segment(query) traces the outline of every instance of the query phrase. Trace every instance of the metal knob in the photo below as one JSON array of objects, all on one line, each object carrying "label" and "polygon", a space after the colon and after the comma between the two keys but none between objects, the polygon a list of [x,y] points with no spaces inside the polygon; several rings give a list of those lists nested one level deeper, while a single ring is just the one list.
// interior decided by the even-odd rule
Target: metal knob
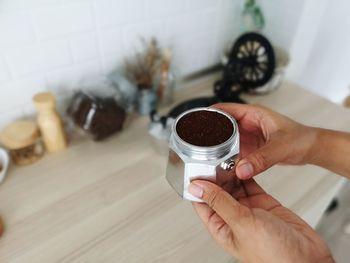
[{"label": "metal knob", "polygon": [[235,166],[238,162],[239,158],[239,155],[236,155],[232,157],[221,163],[220,166],[223,170],[227,171],[231,171]]}]

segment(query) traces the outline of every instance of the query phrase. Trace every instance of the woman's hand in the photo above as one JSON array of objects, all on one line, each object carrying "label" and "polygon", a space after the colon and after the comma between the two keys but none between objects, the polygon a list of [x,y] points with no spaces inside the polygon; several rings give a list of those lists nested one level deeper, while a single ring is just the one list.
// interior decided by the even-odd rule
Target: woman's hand
[{"label": "woman's hand", "polygon": [[237,164],[236,173],[240,179],[248,179],[256,175],[278,163],[289,164],[304,164],[308,162],[310,158],[312,148],[317,138],[317,134],[316,129],[302,125],[286,117],[261,106],[247,105],[231,103],[223,103],[212,106],[226,112],[233,116],[239,124],[242,160]]},{"label": "woman's hand", "polygon": [[242,182],[242,187],[240,191],[235,194],[235,198],[211,182],[197,180],[191,183],[189,190],[192,194],[202,199],[206,203],[193,203],[194,208],[212,236],[220,246],[224,248],[232,255],[243,262],[276,263],[286,262],[296,263],[313,263],[334,262],[329,250],[326,245],[313,229],[306,224],[303,220],[286,208],[282,206],[279,202],[269,195],[252,179]]}]

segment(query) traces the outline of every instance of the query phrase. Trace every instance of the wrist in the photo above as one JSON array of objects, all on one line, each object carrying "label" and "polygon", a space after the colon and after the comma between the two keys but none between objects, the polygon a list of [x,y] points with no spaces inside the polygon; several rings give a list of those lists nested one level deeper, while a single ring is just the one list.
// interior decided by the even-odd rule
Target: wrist
[{"label": "wrist", "polygon": [[340,175],[350,178],[350,168],[347,161],[346,157],[350,155],[350,135],[349,133],[337,131],[318,128],[314,128],[316,133],[316,138],[314,143],[308,155],[308,159],[307,163],[319,166],[329,170]]},{"label": "wrist", "polygon": [[315,164],[319,163],[321,158],[322,158],[322,148],[324,137],[324,130],[319,128],[309,127],[307,127],[309,134],[310,134],[308,142],[308,147],[306,147],[306,152],[304,160],[305,165],[306,164]]},{"label": "wrist", "polygon": [[336,157],[337,151],[333,152],[333,148],[336,148],[337,134],[333,134],[336,132],[330,130],[319,128],[312,128],[315,135],[315,139],[312,144],[312,145],[308,154],[307,163],[323,167],[330,168],[329,166],[332,158]]}]

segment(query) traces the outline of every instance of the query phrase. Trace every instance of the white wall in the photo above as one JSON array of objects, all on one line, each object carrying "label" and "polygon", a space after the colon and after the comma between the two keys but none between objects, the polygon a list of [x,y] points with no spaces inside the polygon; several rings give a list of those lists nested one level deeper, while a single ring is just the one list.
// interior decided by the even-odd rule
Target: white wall
[{"label": "white wall", "polygon": [[350,16],[347,14],[350,9],[350,1],[346,0],[340,0],[336,1],[326,0],[258,0],[262,7],[266,20],[266,27],[264,31],[274,45],[280,46],[286,49],[290,54],[290,66],[287,71],[287,77],[291,80],[299,84],[307,89],[320,95],[336,103],[341,103],[346,96],[350,94],[349,90],[350,82],[350,36],[349,32],[350,24]]},{"label": "white wall", "polygon": [[[139,44],[139,36],[156,36],[162,46],[169,46],[174,49],[175,67],[184,75],[220,62],[220,53],[227,44],[232,42],[240,32],[240,12],[244,0],[63,0],[0,0],[0,127],[16,118],[31,115],[34,111],[31,101],[32,94],[44,90],[53,90],[58,96],[60,101],[64,100],[64,91],[77,87],[80,80],[85,76],[99,76],[122,66],[124,57],[132,54]],[[336,5],[329,0],[259,0],[266,18],[266,27],[264,31],[274,45],[283,47],[291,53],[291,64],[287,73],[289,78],[305,87],[338,103],[347,95],[350,82],[347,71],[350,66],[350,52],[346,51],[350,44],[350,35],[346,33],[350,25],[350,18],[346,13],[350,8],[350,2],[346,0],[339,0]]]},{"label": "white wall", "polygon": [[289,72],[289,78],[304,86],[310,90],[323,96],[337,103],[341,103],[346,96],[349,95],[350,75],[350,36],[349,32],[350,24],[350,19],[348,12],[350,9],[350,2],[346,0],[330,1],[332,0],[307,0],[303,10],[303,15],[298,27],[298,33],[294,40],[292,51],[293,60]]},{"label": "white wall", "polygon": [[64,90],[75,88],[83,76],[96,76],[107,73],[115,68],[120,68],[126,55],[132,54],[138,45],[140,36],[148,37],[153,36],[158,38],[161,45],[173,47],[176,68],[184,75],[215,64],[219,62],[221,50],[238,35],[238,23],[239,1],[225,0],[112,0],[0,0],[0,127],[15,118],[31,115],[34,111],[31,101],[32,94],[44,90],[53,90],[62,101]]},{"label": "white wall", "polygon": [[264,14],[266,24],[263,32],[270,40],[274,46],[278,46],[283,48],[289,51],[292,45],[296,34],[298,29],[299,21],[301,17],[301,11],[306,1],[304,0],[257,0],[258,4],[259,3]]}]

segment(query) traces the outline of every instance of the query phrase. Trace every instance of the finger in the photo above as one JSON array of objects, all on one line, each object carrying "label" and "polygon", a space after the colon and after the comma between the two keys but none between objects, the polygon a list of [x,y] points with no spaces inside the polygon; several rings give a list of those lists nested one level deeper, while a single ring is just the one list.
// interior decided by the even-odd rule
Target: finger
[{"label": "finger", "polygon": [[237,165],[236,169],[236,173],[237,177],[243,180],[246,180],[266,170],[272,166],[281,162],[286,159],[288,151],[288,145],[285,144],[289,142],[282,142],[278,140],[272,140],[265,145],[258,149],[252,153],[244,157]]},{"label": "finger", "polygon": [[234,239],[234,235],[230,226],[212,209],[205,203],[193,203],[193,206],[202,221],[210,234],[221,246],[225,247],[232,248],[232,243]]},{"label": "finger", "polygon": [[189,189],[190,193],[197,197],[201,199],[211,208],[229,225],[233,228],[237,226],[242,219],[247,218],[251,215],[250,211],[247,207],[243,206],[238,202],[229,194],[219,187],[213,183],[207,181],[199,180],[194,180],[190,185]]},{"label": "finger", "polygon": [[242,204],[250,208],[252,208],[253,207],[251,203],[250,202],[251,197],[254,196],[259,196],[266,193],[255,181],[254,179],[250,179],[248,180],[240,181],[242,186],[239,192],[232,196]]},{"label": "finger", "polygon": [[258,184],[254,179],[248,179],[250,180],[241,181],[246,194],[249,196],[257,195],[262,194],[266,194],[265,190],[259,185]]},{"label": "finger", "polygon": [[206,226],[207,226],[211,217],[215,212],[214,210],[209,207],[206,203],[201,203],[193,202],[192,204],[199,217]]},{"label": "finger", "polygon": [[193,203],[193,206],[201,220],[207,228],[210,233],[214,236],[216,236],[225,224],[226,224],[224,220],[212,209],[205,203]]},{"label": "finger", "polygon": [[242,182],[242,183],[244,190],[247,196],[240,199],[239,198],[239,202],[245,205],[247,205],[251,208],[260,208],[268,211],[281,205],[279,201],[278,201],[270,195],[266,193],[264,189],[256,183],[254,179],[250,179],[248,180]]},{"label": "finger", "polygon": [[253,106],[245,104],[233,103],[219,103],[211,106],[211,107],[219,109],[224,111],[230,114],[231,115],[238,121],[244,118],[248,111],[252,110]]}]

